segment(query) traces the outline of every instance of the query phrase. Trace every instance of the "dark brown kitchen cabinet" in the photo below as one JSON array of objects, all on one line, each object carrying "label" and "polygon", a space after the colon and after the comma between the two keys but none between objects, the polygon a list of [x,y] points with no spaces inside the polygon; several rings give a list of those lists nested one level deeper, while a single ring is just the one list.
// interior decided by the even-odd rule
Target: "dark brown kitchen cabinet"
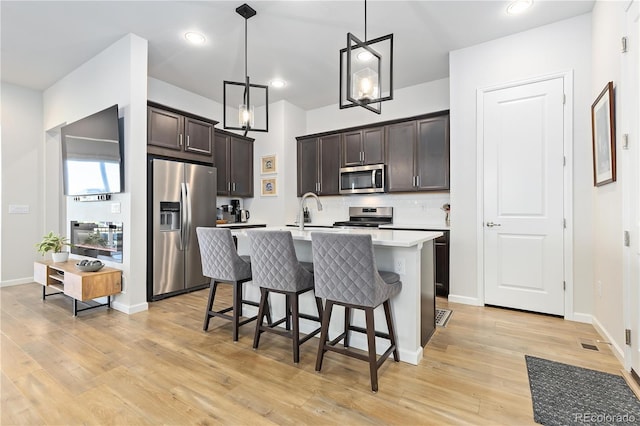
[{"label": "dark brown kitchen cabinet", "polygon": [[253,197],[253,139],[216,129],[214,140],[214,161],[213,165],[217,168],[217,194],[225,196]]},{"label": "dark brown kitchen cabinet", "polygon": [[319,137],[302,138],[297,138],[298,197],[307,192],[312,192],[318,195],[339,195],[339,179],[341,139],[341,134],[332,134]]},{"label": "dark brown kitchen cabinet", "polygon": [[449,114],[392,124],[386,127],[387,184],[388,192],[431,191],[443,191],[449,189]]},{"label": "dark brown kitchen cabinet", "polygon": [[377,164],[381,164],[385,162],[384,149],[384,128],[381,127],[357,130],[344,133],[342,140],[342,167]]},{"label": "dark brown kitchen cabinet", "polygon": [[172,158],[192,160],[209,164],[213,162],[213,141],[214,127],[217,122],[149,102],[148,111],[148,130],[147,149],[148,153]]},{"label": "dark brown kitchen cabinet", "polygon": [[435,281],[437,295],[447,297],[449,294],[449,251],[450,253],[449,244],[449,231],[443,229],[443,236],[437,238],[434,243],[435,253],[435,272],[436,276]]}]

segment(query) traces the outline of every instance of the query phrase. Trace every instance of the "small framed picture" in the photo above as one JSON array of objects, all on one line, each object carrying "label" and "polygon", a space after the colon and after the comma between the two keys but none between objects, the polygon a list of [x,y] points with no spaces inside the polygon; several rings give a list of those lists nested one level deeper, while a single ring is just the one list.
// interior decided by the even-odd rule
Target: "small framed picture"
[{"label": "small framed picture", "polygon": [[592,139],[594,182],[594,186],[599,186],[616,181],[616,159],[615,126],[614,91],[613,82],[608,82],[603,90],[592,105],[591,111],[592,121]]},{"label": "small framed picture", "polygon": [[261,196],[277,196],[277,182],[276,178],[262,178],[261,181]]},{"label": "small framed picture", "polygon": [[269,155],[261,157],[261,174],[267,174],[276,173],[277,171],[276,155],[275,154],[273,155]]}]

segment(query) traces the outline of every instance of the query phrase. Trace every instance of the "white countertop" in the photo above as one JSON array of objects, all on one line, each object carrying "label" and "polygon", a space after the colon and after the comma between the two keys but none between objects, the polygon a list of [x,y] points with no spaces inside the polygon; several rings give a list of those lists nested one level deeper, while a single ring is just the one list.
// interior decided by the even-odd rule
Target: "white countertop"
[{"label": "white countertop", "polygon": [[223,228],[245,228],[260,227],[264,227],[267,225],[263,223],[236,222],[234,223],[216,224],[216,227]]},{"label": "white countertop", "polygon": [[[412,247],[428,241],[433,240],[443,235],[442,232],[436,231],[391,230],[387,229],[362,229],[324,228],[305,225],[305,230],[301,232],[298,228],[284,226],[260,228],[257,230],[283,230],[290,231],[294,240],[311,241],[311,232],[326,232],[346,234],[368,234],[372,236],[372,241],[374,245],[382,246],[401,247]],[[239,229],[233,231],[234,235],[239,236],[246,236],[247,229]]]},{"label": "white countertop", "polygon": [[380,228],[385,229],[394,228],[396,229],[401,228],[415,230],[449,230],[452,228],[444,222],[434,222],[432,223],[406,224],[400,223],[395,223],[387,225],[380,225]]}]

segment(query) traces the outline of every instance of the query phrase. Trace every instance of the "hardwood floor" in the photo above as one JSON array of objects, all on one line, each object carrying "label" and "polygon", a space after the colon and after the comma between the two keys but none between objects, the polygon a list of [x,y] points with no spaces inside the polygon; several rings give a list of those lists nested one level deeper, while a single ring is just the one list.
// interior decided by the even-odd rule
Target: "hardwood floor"
[{"label": "hardwood floor", "polygon": [[[136,424],[426,424],[533,424],[531,399],[524,357],[528,354],[619,375],[621,367],[606,344],[598,344],[598,353],[580,347],[578,339],[601,339],[592,326],[541,315],[455,304],[439,298],[438,306],[454,310],[446,328],[438,328],[418,366],[386,361],[380,370],[378,394],[371,393],[367,363],[328,352],[321,373],[314,372],[317,344],[314,338],[301,347],[301,363],[292,365],[290,341],[279,336],[262,335],[259,351],[252,350],[253,324],[240,328],[240,341],[232,343],[230,322],[213,318],[208,333],[202,330],[207,291],[200,291],[150,304],[150,310],[130,316],[103,308],[81,313],[76,319],[71,316],[71,300],[59,295],[40,301],[41,287],[36,283],[0,289],[1,385],[1,425],[36,424],[69,425],[80,424],[123,425]],[[229,286],[220,286],[219,292],[229,301]]]}]

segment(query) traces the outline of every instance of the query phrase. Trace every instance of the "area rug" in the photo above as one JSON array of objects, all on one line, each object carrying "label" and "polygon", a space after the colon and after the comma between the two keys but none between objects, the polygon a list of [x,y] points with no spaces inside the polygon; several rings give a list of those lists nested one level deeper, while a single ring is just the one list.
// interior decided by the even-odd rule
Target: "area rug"
[{"label": "area rug", "polygon": [[439,326],[445,327],[451,316],[452,312],[451,310],[445,309],[441,309],[437,308],[436,311],[436,325]]},{"label": "area rug", "polygon": [[538,424],[549,425],[596,424],[603,425],[636,424],[640,421],[640,402],[621,376],[601,372],[525,355],[533,403],[534,419]]}]

